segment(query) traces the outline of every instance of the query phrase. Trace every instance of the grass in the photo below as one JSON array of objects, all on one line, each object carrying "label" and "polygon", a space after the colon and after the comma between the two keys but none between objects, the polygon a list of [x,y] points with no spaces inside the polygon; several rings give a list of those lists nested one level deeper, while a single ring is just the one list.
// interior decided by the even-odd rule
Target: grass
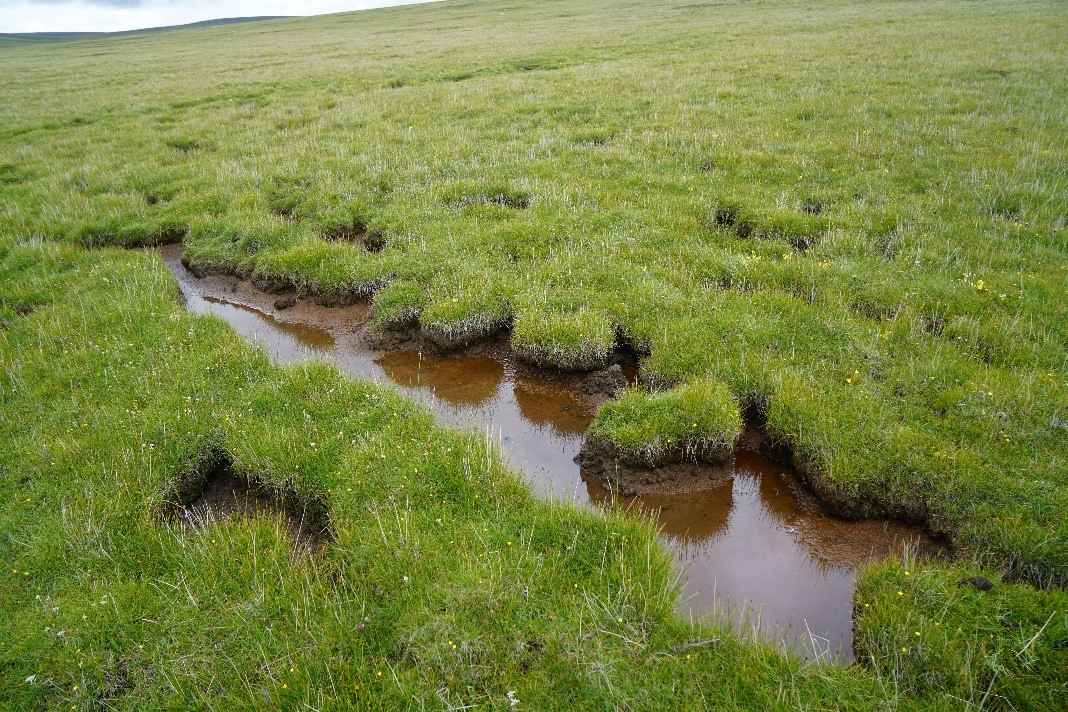
[{"label": "grass", "polygon": [[[870,569],[856,595],[858,615],[857,646],[875,674],[905,695],[945,695],[972,702],[981,707],[1028,709],[1058,709],[1064,706],[1064,693],[1068,688],[1068,674],[1063,664],[1068,644],[1068,599],[1063,590],[1037,591],[1027,586],[997,585],[984,592],[970,582],[977,578],[998,582],[999,570],[977,571],[974,567],[918,565],[914,562],[893,560]],[[908,616],[901,616],[902,607],[908,607]]]},{"label": "grass", "polygon": [[614,400],[604,404],[598,411],[588,430],[588,438],[607,440],[615,447],[623,461],[635,466],[655,467],[667,461],[714,461],[726,459],[742,431],[742,418],[727,385],[705,378],[664,392],[650,394],[638,389],[630,389]]},{"label": "grass", "polygon": [[[673,616],[676,591],[671,564],[649,525],[622,513],[599,514],[535,499],[483,438],[437,428],[427,412],[384,387],[351,381],[327,365],[277,368],[217,320],[186,315],[165,269],[152,256],[5,239],[0,250],[2,284],[39,308],[10,322],[1,335],[4,370],[0,511],[5,569],[0,584],[0,696],[9,708],[149,709],[183,707],[273,708],[293,706],[393,708],[409,704],[506,706],[509,691],[530,707],[690,704],[740,706],[789,704],[792,697],[865,706],[886,694],[875,680],[846,671],[811,668],[711,624],[694,626]],[[181,529],[167,515],[176,484],[221,450],[235,471],[305,504],[324,502],[334,538],[318,555],[294,550],[279,519],[231,520],[199,530]],[[725,680],[708,690],[707,679]]]},{"label": "grass", "polygon": [[[1065,653],[1057,634],[1068,564],[1068,381],[1066,377],[1068,86],[1065,5],[1056,2],[648,3],[585,0],[575,3],[451,2],[346,15],[0,49],[0,236],[3,259],[0,305],[4,366],[0,548],[14,571],[0,586],[0,694],[13,707],[310,706],[504,704],[510,689],[527,705],[740,706],[958,706],[962,701],[1039,708],[1063,698]],[[860,597],[880,612],[859,614],[862,670],[814,670],[729,634],[674,622],[668,567],[644,524],[535,502],[479,440],[438,430],[415,406],[322,367],[279,371],[216,323],[182,315],[164,272],[147,258],[100,248],[182,240],[193,262],[345,301],[373,296],[373,315],[383,326],[417,320],[446,347],[508,327],[531,359],[571,368],[599,364],[618,335],[650,355],[641,364],[649,382],[723,385],[722,403],[764,402],[769,428],[801,457],[819,486],[871,513],[916,517],[953,540],[959,560],[925,567],[926,597],[896,597],[893,563],[864,574]],[[277,526],[234,522],[191,537],[159,522],[162,495],[209,443],[220,439],[236,467],[280,491],[327,502],[336,539],[322,561],[295,558]],[[935,602],[946,604],[945,641],[890,658],[911,623]],[[950,582],[983,569],[997,581],[985,600]],[[1000,605],[1022,612],[1001,635],[980,616]]]},{"label": "grass", "polygon": [[566,370],[591,370],[602,369],[608,366],[616,343],[616,336],[612,321],[606,312],[581,307],[573,312],[558,311],[548,304],[533,306],[521,312],[512,329],[512,347],[517,356],[536,364]]}]

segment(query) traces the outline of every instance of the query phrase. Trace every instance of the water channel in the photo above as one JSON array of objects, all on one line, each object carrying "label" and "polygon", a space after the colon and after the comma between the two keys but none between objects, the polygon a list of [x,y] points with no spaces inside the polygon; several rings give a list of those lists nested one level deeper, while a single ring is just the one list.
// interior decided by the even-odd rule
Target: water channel
[{"label": "water channel", "polygon": [[923,553],[937,553],[937,545],[914,526],[878,521],[847,522],[826,515],[789,470],[759,455],[751,435],[744,437],[727,467],[710,474],[707,487],[694,492],[621,497],[607,490],[597,478],[584,475],[574,461],[596,409],[596,400],[572,387],[519,372],[505,348],[475,357],[446,357],[403,351],[385,353],[369,350],[355,329],[366,318],[366,305],[326,308],[303,299],[284,311],[274,308],[276,297],[256,290],[250,283],[227,276],[194,277],[181,263],[181,244],[161,248],[160,255],[177,280],[190,312],[218,316],[281,364],[316,359],[333,362],[351,376],[383,382],[426,404],[445,425],[488,431],[500,444],[513,465],[524,472],[534,490],[544,497],[565,498],[584,506],[604,506],[619,498],[653,513],[683,575],[684,589],[678,607],[680,614],[695,617],[716,611],[729,613],[733,622],[812,659],[852,662],[852,598],[857,568],[910,544]]}]

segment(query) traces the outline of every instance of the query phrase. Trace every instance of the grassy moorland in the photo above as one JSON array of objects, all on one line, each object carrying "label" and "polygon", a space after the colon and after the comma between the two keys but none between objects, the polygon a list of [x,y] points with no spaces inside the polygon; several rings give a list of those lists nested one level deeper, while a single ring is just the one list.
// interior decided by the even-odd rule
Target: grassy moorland
[{"label": "grassy moorland", "polygon": [[[455,2],[319,18],[4,49],[0,55],[0,483],[0,699],[13,709],[241,707],[509,706],[509,690],[528,708],[580,707],[1063,707],[1068,688],[1068,177],[1068,8],[1061,2],[518,2]],[[741,404],[757,404],[818,491],[843,512],[916,518],[956,546],[956,563],[888,562],[865,573],[856,599],[858,668],[811,667],[716,627],[674,621],[670,567],[645,524],[536,501],[480,440],[438,429],[415,405],[325,367],[277,369],[214,321],[184,315],[165,270],[150,256],[110,248],[181,239],[192,262],[340,300],[371,297],[376,324],[416,318],[431,337],[446,345],[511,327],[516,351],[549,366],[596,366],[620,336],[642,350],[649,384],[700,384],[700,394],[661,418],[666,435],[709,412],[734,429]],[[194,533],[164,516],[176,487],[210,452],[223,452],[236,470],[327,515],[334,538],[320,553],[294,555],[278,521],[235,521]],[[633,450],[656,438],[664,394],[628,394],[626,426],[607,410],[598,431]],[[996,583],[989,592],[961,582],[981,573]]]}]

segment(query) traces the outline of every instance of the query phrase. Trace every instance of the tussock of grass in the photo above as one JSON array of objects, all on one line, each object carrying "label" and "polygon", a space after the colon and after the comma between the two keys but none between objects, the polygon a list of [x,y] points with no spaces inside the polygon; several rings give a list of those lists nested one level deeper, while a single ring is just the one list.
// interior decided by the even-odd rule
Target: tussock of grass
[{"label": "tussock of grass", "polygon": [[517,356],[534,364],[567,370],[593,370],[607,367],[615,344],[615,329],[607,314],[597,310],[583,309],[576,312],[567,313],[551,310],[529,308],[520,312],[515,321],[512,332],[512,347]]},{"label": "tussock of grass", "polygon": [[432,288],[420,317],[420,324],[426,336],[433,342],[445,349],[459,348],[494,335],[510,324],[512,317],[510,302],[499,286],[485,281],[465,267],[457,266],[457,284],[450,281],[436,283]]},{"label": "tussock of grass", "polygon": [[808,199],[794,208],[785,209],[773,206],[755,208],[750,205],[752,198],[733,196],[717,200],[710,213],[710,223],[716,228],[729,231],[741,239],[753,239],[784,240],[797,251],[804,251],[815,247],[828,227],[828,219],[822,215],[824,210],[823,205]]},{"label": "tussock of grass", "polygon": [[371,304],[370,325],[372,329],[395,329],[400,327],[411,326],[417,323],[426,299],[425,291],[416,282],[396,281],[376,292]]},{"label": "tussock of grass", "polygon": [[284,251],[264,255],[255,261],[255,277],[267,280],[281,279],[295,286],[298,290],[327,298],[335,303],[348,303],[368,298],[389,281],[389,275],[383,271],[381,264],[370,256],[361,247],[352,244],[334,245],[320,239],[310,239]]},{"label": "tussock of grass", "polygon": [[462,184],[451,186],[444,194],[443,199],[446,204],[453,207],[490,206],[518,209],[524,209],[529,207],[532,198],[528,191],[511,187],[506,185],[473,185]]},{"label": "tussock of grass", "polygon": [[719,461],[731,452],[735,440],[741,434],[742,422],[737,403],[730,390],[724,383],[706,377],[667,391],[650,393],[637,389],[630,389],[614,400],[604,404],[599,410],[588,431],[588,437],[608,440],[617,448],[621,458],[633,466],[655,467],[670,461]]}]

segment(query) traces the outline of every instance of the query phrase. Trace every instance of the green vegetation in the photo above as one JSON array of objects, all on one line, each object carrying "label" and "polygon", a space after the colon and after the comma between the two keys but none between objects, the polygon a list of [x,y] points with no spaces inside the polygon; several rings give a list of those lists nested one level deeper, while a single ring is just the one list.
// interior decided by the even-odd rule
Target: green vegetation
[{"label": "green vegetation", "polygon": [[372,329],[396,329],[417,323],[425,298],[424,291],[417,283],[395,281],[376,292],[373,298],[370,319]]},{"label": "green vegetation", "polygon": [[[1029,586],[994,584],[988,591],[979,590],[1000,577],[997,570],[984,571],[952,565],[918,565],[913,562],[890,561],[869,570],[855,597],[859,623],[855,647],[871,664],[875,675],[905,695],[947,695],[992,708],[1048,710],[1063,709],[1068,685],[1068,604],[1064,590],[1038,591]],[[908,608],[908,616],[901,615],[901,608]]]},{"label": "green vegetation", "polygon": [[651,394],[633,388],[601,407],[588,431],[588,438],[608,440],[615,446],[622,460],[636,466],[657,466],[669,460],[714,461],[726,458],[732,450],[735,441],[742,431],[741,417],[736,403],[725,383],[705,378],[665,392]]},{"label": "green vegetation", "polygon": [[616,336],[612,321],[606,312],[582,308],[574,312],[560,312],[547,305],[526,309],[516,319],[512,332],[512,348],[519,357],[534,363],[566,370],[594,370],[608,366],[615,344]]},{"label": "green vegetation", "polygon": [[[312,707],[507,704],[509,690],[530,707],[852,707],[1063,706],[1068,566],[1068,257],[1068,9],[1060,2],[574,2],[480,1],[0,49],[0,349],[0,553],[0,700],[12,708]],[[193,264],[320,294],[334,303],[372,296],[375,324],[419,323],[446,348],[512,326],[516,347],[536,361],[578,369],[599,363],[618,335],[650,354],[641,364],[649,381],[684,384],[670,396],[626,395],[637,416],[672,397],[679,414],[640,422],[701,424],[707,399],[677,396],[704,387],[717,405],[763,402],[769,429],[803,459],[808,475],[869,513],[909,513],[953,540],[959,561],[916,566],[890,563],[867,572],[857,597],[859,669],[812,668],[723,630],[673,621],[671,571],[646,524],[535,501],[479,439],[436,429],[425,412],[374,386],[346,381],[328,367],[276,369],[217,322],[183,314],[167,274],[149,257],[105,248],[182,240]],[[318,555],[294,554],[278,523],[234,521],[192,532],[160,519],[166,493],[212,447],[222,447],[235,468],[289,498],[326,505],[335,540]],[[995,584],[987,593],[956,584],[983,571]]]}]

